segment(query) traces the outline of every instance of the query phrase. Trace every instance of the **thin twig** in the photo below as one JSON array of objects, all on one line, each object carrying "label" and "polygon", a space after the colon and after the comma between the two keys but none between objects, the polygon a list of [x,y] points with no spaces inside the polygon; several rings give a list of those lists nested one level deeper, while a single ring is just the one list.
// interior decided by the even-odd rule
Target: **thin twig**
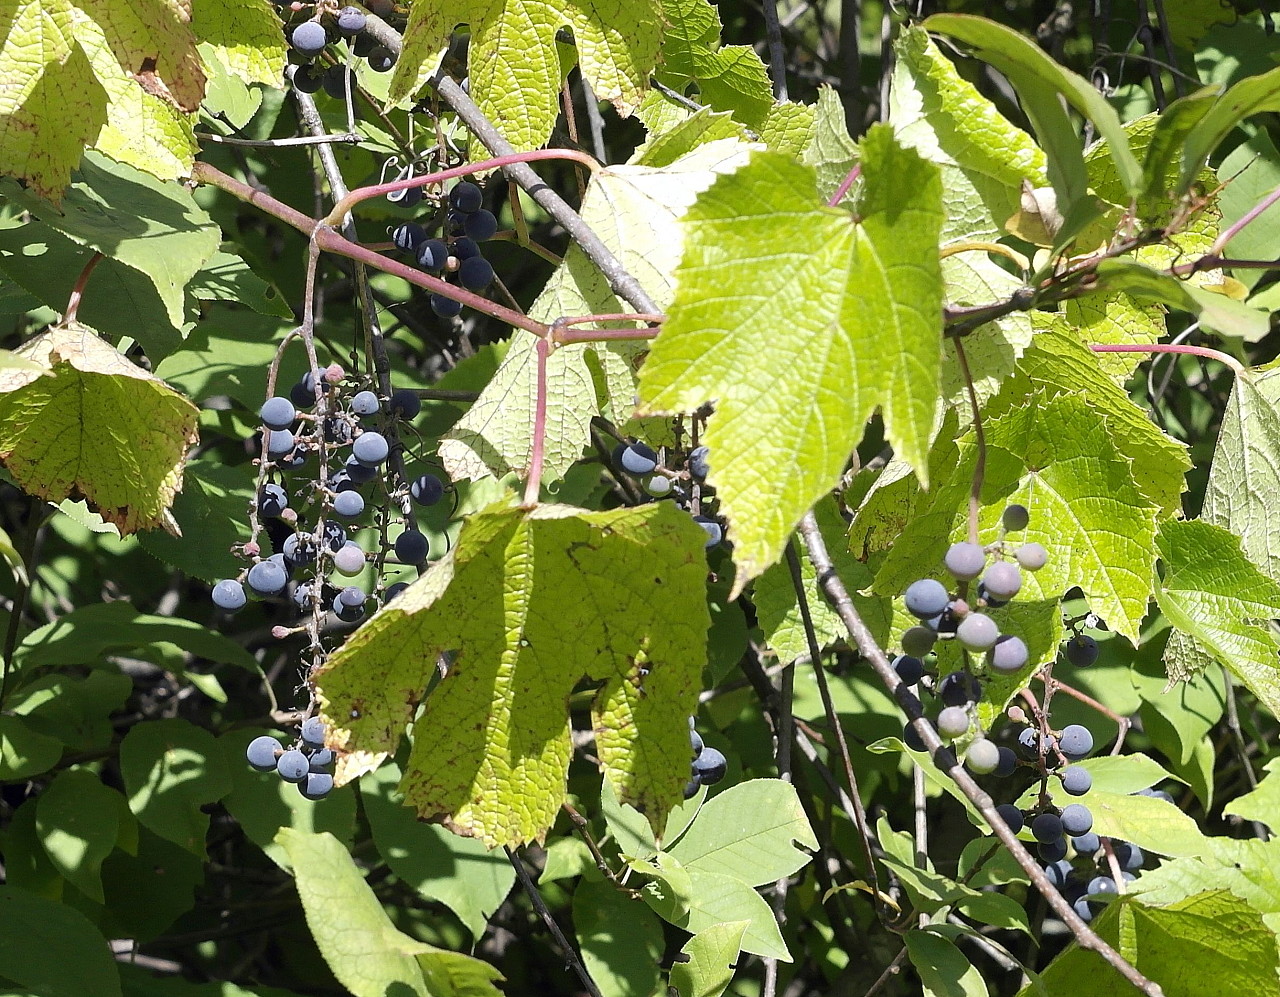
[{"label": "thin twig", "polygon": [[524,508],[531,508],[538,503],[544,460],[547,406],[547,366],[552,344],[548,338],[541,338],[535,343],[536,365],[536,382],[535,409],[530,461],[523,502]]},{"label": "thin twig", "polygon": [[1247,376],[1247,369],[1235,358],[1223,352],[1211,348],[1191,345],[1157,344],[1090,344],[1090,350],[1100,353],[1141,353],[1156,354],[1165,353],[1169,354],[1180,353],[1213,359],[1232,369],[1238,375]]},{"label": "thin twig", "polygon": [[1049,881],[1038,861],[1030,855],[996,810],[992,799],[959,764],[954,753],[943,744],[934,728],[924,716],[922,704],[897,674],[858,613],[847,590],[835,570],[814,516],[811,511],[802,519],[799,528],[817,573],[819,582],[859,650],[901,707],[940,769],[947,773],[986,820],[995,834],[1010,852],[1036,888],[1072,932],[1081,947],[1096,952],[1128,981],[1149,997],[1163,997],[1162,988],[1144,976],[1082,921],[1065,899]]},{"label": "thin twig", "polygon": [[770,67],[775,101],[786,101],[788,97],[785,54],[777,8],[777,0],[762,0],[763,13],[770,59]]},{"label": "thin twig", "polygon": [[364,140],[355,132],[313,135],[261,140],[246,139],[201,132],[196,132],[195,136],[198,140],[243,147],[282,147],[333,144],[359,144]]},{"label": "thin twig", "polygon": [[[1234,687],[1230,673],[1223,665],[1222,670],[1225,689],[1227,725],[1233,745],[1240,759],[1246,781],[1252,791],[1258,788],[1258,781],[1249,758],[1248,748],[1245,742],[1240,722]],[[1250,822],[1256,837],[1263,841],[1268,841],[1270,836],[1265,824],[1256,820]]]},{"label": "thin twig", "polygon": [[594,997],[602,997],[599,989],[586,970],[578,954],[563,933],[545,903],[519,856],[509,847],[504,846],[504,850],[535,910],[544,923],[563,952],[568,967],[573,969],[586,991]]},{"label": "thin twig", "polygon": [[956,337],[953,343],[970,402],[976,443],[976,456],[968,503],[968,543],[977,544],[979,540],[979,515],[981,503],[981,491],[985,474],[986,458],[986,445],[980,410],[973,379],[968,363],[962,340]]}]

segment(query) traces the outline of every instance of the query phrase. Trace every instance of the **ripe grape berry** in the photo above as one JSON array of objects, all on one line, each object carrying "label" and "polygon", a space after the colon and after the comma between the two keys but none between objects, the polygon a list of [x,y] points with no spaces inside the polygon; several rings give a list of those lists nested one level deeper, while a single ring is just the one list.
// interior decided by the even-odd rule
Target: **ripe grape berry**
[{"label": "ripe grape berry", "polygon": [[246,751],[246,758],[251,767],[258,771],[264,772],[276,769],[277,765],[277,757],[280,752],[280,745],[276,738],[268,735],[263,735],[252,740],[248,745]]},{"label": "ripe grape berry", "polygon": [[975,677],[966,671],[957,671],[944,676],[938,684],[937,693],[939,697],[946,706],[963,706],[977,701],[981,697],[982,691],[981,685]]},{"label": "ripe grape berry", "polygon": [[1041,544],[1032,542],[1021,545],[1014,552],[1014,557],[1023,568],[1033,572],[1037,571],[1047,563],[1048,553]]},{"label": "ripe grape berry", "polygon": [[397,537],[394,546],[396,556],[401,562],[409,564],[421,564],[428,558],[429,544],[426,536],[418,530],[406,530]]},{"label": "ripe grape berry", "polygon": [[305,94],[316,94],[323,86],[324,74],[315,72],[314,68],[308,64],[298,65],[293,74],[292,79],[295,90]]},{"label": "ripe grape berry", "polygon": [[971,651],[984,651],[994,646],[999,635],[999,627],[992,618],[982,613],[969,613],[958,625],[956,635],[962,644]]},{"label": "ripe grape berry", "polygon": [[365,501],[363,497],[358,491],[348,490],[339,493],[334,499],[333,508],[337,514],[346,518],[354,518],[360,516],[365,507]]},{"label": "ripe grape berry", "polygon": [[267,455],[272,458],[282,457],[290,453],[295,448],[295,438],[293,433],[287,429],[271,431],[267,447]]},{"label": "ripe grape berry", "polygon": [[974,579],[981,573],[986,561],[986,555],[982,547],[976,543],[958,542],[951,546],[944,557],[944,564],[948,572],[959,581],[968,581]]},{"label": "ripe grape berry", "polygon": [[1098,850],[1101,846],[1101,842],[1099,836],[1093,832],[1085,833],[1087,834],[1072,837],[1071,842],[1078,855],[1083,856],[1090,856]]},{"label": "ripe grape berry", "polygon": [[387,459],[389,452],[389,443],[380,433],[372,432],[365,432],[356,438],[352,446],[352,454],[359,463],[367,467],[376,467],[381,464]]},{"label": "ripe grape berry", "polygon": [[246,603],[247,599],[243,587],[239,582],[232,579],[225,579],[220,581],[213,587],[212,600],[217,608],[229,612],[234,612],[242,608]]},{"label": "ripe grape berry", "polygon": [[298,749],[291,749],[281,754],[276,764],[276,771],[284,781],[294,783],[302,782],[309,773],[309,762],[306,755]]},{"label": "ripe grape berry", "polygon": [[1051,813],[1043,813],[1034,818],[1031,824],[1031,831],[1034,838],[1041,843],[1048,843],[1056,841],[1063,837],[1063,823],[1059,816]]},{"label": "ripe grape berry", "polygon": [[450,190],[449,201],[451,207],[464,213],[471,213],[479,210],[483,202],[483,193],[480,187],[470,181],[460,181]]},{"label": "ripe grape berry", "polygon": [[350,409],[353,414],[363,417],[372,415],[378,412],[380,406],[377,395],[373,391],[363,390],[353,396],[350,403]]},{"label": "ripe grape berry", "polygon": [[997,561],[984,573],[982,581],[985,591],[999,600],[1006,601],[1014,597],[1020,589],[1022,582],[1021,573],[1017,566],[1008,562]]},{"label": "ripe grape berry", "polygon": [[396,57],[390,50],[382,46],[377,46],[368,53],[367,60],[370,67],[376,72],[383,73],[388,71],[395,65]]},{"label": "ripe grape berry", "polygon": [[394,417],[407,420],[415,418],[421,412],[421,402],[416,392],[411,389],[398,389],[391,394],[388,407],[389,411]]},{"label": "ripe grape berry", "polygon": [[1099,647],[1095,639],[1085,634],[1078,634],[1068,640],[1065,646],[1065,655],[1069,663],[1077,667],[1086,667],[1093,664],[1099,656]]},{"label": "ripe grape berry", "polygon": [[427,232],[422,226],[415,223],[408,222],[398,225],[392,232],[392,241],[399,250],[416,253],[418,249],[427,239]]},{"label": "ripe grape berry", "polygon": [[429,507],[439,502],[444,493],[444,485],[436,475],[427,473],[419,476],[410,484],[410,494],[413,500],[421,505]]},{"label": "ripe grape berry", "polygon": [[1018,636],[1005,634],[999,637],[991,649],[988,658],[990,666],[996,671],[1007,674],[1020,670],[1028,661],[1029,653],[1024,641]]},{"label": "ripe grape berry", "polygon": [[429,304],[433,312],[441,318],[454,318],[462,311],[462,303],[443,295],[432,293],[429,298]]},{"label": "ripe grape berry", "polygon": [[495,275],[492,265],[480,255],[463,261],[458,270],[458,279],[460,284],[469,290],[479,292],[485,290],[493,282]]},{"label": "ripe grape berry", "polygon": [[327,734],[327,728],[322,719],[318,717],[310,717],[301,724],[300,735],[304,744],[317,748],[323,747]]},{"label": "ripe grape berry", "polygon": [[706,532],[707,536],[704,546],[708,550],[723,541],[723,528],[716,520],[705,516],[693,516],[693,520]]},{"label": "ripe grape berry", "polygon": [[693,774],[702,785],[712,785],[720,781],[725,776],[727,769],[727,759],[719,750],[707,744],[692,762]]},{"label": "ripe grape berry", "polygon": [[999,746],[999,760],[996,768],[993,774],[1002,778],[1012,775],[1017,770],[1017,757],[1014,751],[1004,746]]},{"label": "ripe grape berry", "polygon": [[938,616],[946,610],[950,599],[945,587],[938,581],[931,579],[922,579],[912,583],[907,589],[904,598],[906,608],[912,615],[925,620]]},{"label": "ripe grape berry", "polygon": [[260,410],[259,416],[262,423],[266,428],[275,431],[281,431],[289,429],[296,417],[296,409],[290,400],[283,397],[275,396],[266,400]]},{"label": "ripe grape berry", "polygon": [[998,805],[995,809],[997,813],[1013,833],[1018,833],[1024,827],[1024,817],[1022,811],[1013,804],[1006,803]]},{"label": "ripe grape berry", "polygon": [[698,446],[689,453],[688,463],[690,475],[696,480],[701,481],[705,480],[709,473],[709,448],[705,446]]},{"label": "ripe grape berry", "polygon": [[448,261],[449,251],[445,243],[438,239],[425,239],[416,248],[416,259],[419,267],[425,270],[438,272],[444,269]]},{"label": "ripe grape berry", "polygon": [[312,57],[319,54],[325,47],[327,43],[326,33],[322,25],[315,21],[306,21],[296,27],[291,36],[292,47],[302,55],[308,57]]},{"label": "ripe grape berry", "polygon": [[1093,818],[1089,809],[1084,804],[1073,803],[1067,805],[1063,810],[1060,818],[1063,829],[1066,833],[1075,836],[1086,834],[1093,828]]},{"label": "ripe grape berry", "polygon": [[333,559],[335,569],[341,574],[348,576],[356,575],[364,569],[366,562],[364,552],[358,545],[349,541],[336,552]]},{"label": "ripe grape berry", "polygon": [[924,673],[924,667],[919,658],[908,655],[901,655],[893,661],[894,668],[902,682],[908,685],[913,685],[919,682]]},{"label": "ripe grape berry", "polygon": [[1094,748],[1094,740],[1090,731],[1081,725],[1073,724],[1064,728],[1058,744],[1065,755],[1077,757],[1082,757],[1088,754]]},{"label": "ripe grape berry", "polygon": [[247,584],[255,593],[261,596],[269,596],[279,594],[285,587],[288,580],[287,573],[284,567],[272,560],[265,560],[257,563],[250,568],[247,578]]},{"label": "ripe grape berry", "polygon": [[453,239],[451,246],[451,253],[457,260],[462,261],[482,255],[476,240],[464,236]]},{"label": "ripe grape berry", "polygon": [[1037,854],[1042,862],[1050,863],[1062,860],[1067,852],[1067,843],[1065,837],[1060,837],[1052,841],[1039,843],[1037,847]]},{"label": "ripe grape berry", "polygon": [[304,780],[300,780],[300,792],[308,800],[317,801],[324,798],[333,789],[334,783],[333,776],[327,773],[309,772]]},{"label": "ripe grape berry", "polygon": [[653,472],[657,465],[657,453],[644,442],[636,441],[625,446],[620,453],[619,462],[623,470],[634,475],[644,475]]},{"label": "ripe grape berry", "polygon": [[350,6],[341,9],[337,16],[337,29],[345,37],[351,37],[364,31],[367,23],[366,15],[356,7]]},{"label": "ripe grape berry", "polygon": [[326,69],[322,77],[322,86],[326,93],[331,97],[337,100],[346,100],[349,84],[349,73],[345,65],[336,64]]},{"label": "ripe grape berry", "polygon": [[466,236],[478,242],[488,241],[498,232],[498,224],[495,216],[486,209],[481,209],[467,215],[464,220],[463,229]]}]

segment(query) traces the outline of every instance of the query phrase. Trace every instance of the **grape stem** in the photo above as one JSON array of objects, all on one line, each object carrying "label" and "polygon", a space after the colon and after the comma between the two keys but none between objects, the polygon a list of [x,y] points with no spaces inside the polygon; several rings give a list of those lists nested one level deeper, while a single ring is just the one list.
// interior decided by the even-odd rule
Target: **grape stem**
[{"label": "grape stem", "polygon": [[67,306],[62,320],[65,325],[76,321],[79,306],[89,279],[96,267],[104,258],[103,254],[95,251],[91,256],[78,276],[70,293]]},{"label": "grape stem", "polygon": [[979,404],[971,372],[961,338],[957,337],[953,341],[957,359],[966,387],[971,409],[976,442],[976,454],[974,470],[968,502],[968,542],[977,545],[979,541],[979,515],[981,500],[981,491],[985,475],[986,455],[986,445]]},{"label": "grape stem", "polygon": [[[656,327],[666,320],[666,315],[659,313],[605,313],[593,315],[557,318],[552,324],[549,337],[557,346],[574,343],[618,340],[641,340],[653,338],[661,331]],[[649,327],[637,329],[626,329],[570,330],[569,326],[597,323],[608,321],[636,321],[652,323]]]},{"label": "grape stem", "polygon": [[1099,353],[1189,354],[1216,360],[1233,370],[1237,375],[1248,376],[1247,368],[1233,357],[1221,351],[1206,347],[1178,344],[1157,344],[1090,344],[1090,350]]},{"label": "grape stem", "polygon": [[828,207],[837,207],[848,191],[856,181],[860,175],[861,169],[861,163],[854,165],[828,200]]},{"label": "grape stem", "polygon": [[1127,734],[1133,724],[1129,717],[1120,715],[1086,693],[1069,685],[1054,677],[1049,672],[1043,672],[1038,676],[1047,687],[1051,684],[1056,691],[1060,691],[1095,710],[1115,723],[1118,731],[1116,740],[1109,754],[1114,756],[1120,754]]},{"label": "grape stem", "polygon": [[855,607],[847,589],[835,570],[813,513],[809,511],[800,522],[799,529],[817,573],[818,581],[860,651],[902,709],[931,754],[936,765],[956,782],[963,794],[979,811],[1049,905],[1068,927],[1081,947],[1095,952],[1134,986],[1149,997],[1163,997],[1162,987],[1144,976],[1089,927],[1048,880],[1042,868],[1000,817],[991,798],[958,763],[953,752],[944,745],[933,727],[925,717],[920,701],[896,673]]}]

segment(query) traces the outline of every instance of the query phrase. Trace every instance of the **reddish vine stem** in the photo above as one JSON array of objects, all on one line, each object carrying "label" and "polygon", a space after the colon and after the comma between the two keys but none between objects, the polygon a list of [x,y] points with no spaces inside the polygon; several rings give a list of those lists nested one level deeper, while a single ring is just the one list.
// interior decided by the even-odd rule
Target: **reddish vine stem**
[{"label": "reddish vine stem", "polygon": [[349,240],[328,226],[224,173],[206,162],[196,162],[192,170],[193,180],[216,187],[258,208],[311,238],[321,250],[343,256],[401,278],[414,285],[450,298],[509,325],[526,330],[540,337],[547,335],[548,327],[515,310],[499,305],[486,298],[377,253]]},{"label": "reddish vine stem", "polygon": [[468,163],[461,166],[395,181],[358,188],[341,197],[324,221],[327,225],[338,226],[355,205],[363,201],[406,189],[442,183],[450,179],[458,178],[519,163],[550,160],[568,160],[587,165],[594,173],[604,168],[592,156],[576,150],[558,149],[543,149],[520,153],[511,153],[475,163]]},{"label": "reddish vine stem", "polygon": [[[603,313],[584,316],[560,317],[552,323],[550,337],[558,346],[573,343],[614,340],[638,340],[654,338],[661,330],[655,327],[665,321],[666,315],[659,313]],[[580,325],[606,321],[638,321],[652,323],[649,327],[637,329],[571,330],[569,326]]]},{"label": "reddish vine stem", "polygon": [[1102,353],[1112,352],[1116,353],[1187,354],[1213,359],[1232,369],[1238,375],[1247,375],[1247,370],[1238,360],[1226,353],[1207,347],[1178,344],[1091,344],[1090,349],[1095,352]]},{"label": "reddish vine stem", "polygon": [[828,206],[833,207],[838,205],[858,178],[861,171],[861,163],[854,166],[847,174],[828,201]]},{"label": "reddish vine stem", "polygon": [[974,544],[979,542],[979,518],[981,491],[985,474],[986,454],[986,446],[979,405],[971,372],[961,338],[955,338],[953,343],[971,406],[977,451],[973,476],[968,503],[968,542]]},{"label": "reddish vine stem", "polygon": [[856,645],[906,715],[932,756],[936,765],[955,781],[965,796],[979,811],[1049,905],[1068,927],[1081,947],[1095,952],[1147,997],[1163,997],[1163,988],[1144,976],[1081,920],[1064,898],[1048,880],[1042,868],[1000,817],[991,798],[959,764],[954,753],[944,745],[924,714],[920,701],[901,680],[858,613],[846,588],[835,570],[813,513],[809,511],[801,521],[799,529],[817,573],[819,582]]},{"label": "reddish vine stem", "polygon": [[1053,687],[1096,711],[1116,723],[1118,731],[1116,740],[1109,754],[1114,756],[1120,754],[1127,734],[1133,724],[1129,717],[1120,715],[1081,690],[1075,688],[1048,674],[1041,674],[1040,679],[1048,686],[1052,682]]},{"label": "reddish vine stem", "polygon": [[76,280],[69,297],[67,306],[63,318],[64,323],[74,322],[89,278],[97,266],[104,258],[103,254],[95,251],[87,262]]},{"label": "reddish vine stem", "polygon": [[536,357],[536,388],[534,421],[529,470],[526,482],[523,504],[526,508],[531,508],[537,504],[539,495],[544,461],[547,403],[547,363],[553,345],[547,337],[538,340],[535,345]]}]

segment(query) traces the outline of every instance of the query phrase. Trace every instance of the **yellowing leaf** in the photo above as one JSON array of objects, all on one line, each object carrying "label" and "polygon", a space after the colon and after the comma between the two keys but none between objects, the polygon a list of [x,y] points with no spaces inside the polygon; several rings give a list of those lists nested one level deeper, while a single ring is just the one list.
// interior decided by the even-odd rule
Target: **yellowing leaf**
[{"label": "yellowing leaf", "polygon": [[192,4],[193,28],[200,42],[210,45],[222,65],[245,83],[260,83],[279,88],[282,84],[286,53],[286,47],[278,9],[266,0],[238,0],[234,4],[221,0],[195,0]]},{"label": "yellowing leaf", "polygon": [[80,496],[124,534],[168,523],[167,511],[181,485],[183,462],[197,435],[197,409],[186,399],[99,339],[90,328],[74,324],[53,328],[21,347],[17,354],[40,365],[41,372],[14,368],[0,371],[0,457],[19,486],[31,494],[54,502]]},{"label": "yellowing leaf", "polygon": [[711,475],[734,542],[738,589],[779,558],[794,526],[820,496],[835,485],[869,415],[879,407],[894,449],[923,475],[940,381],[942,292],[937,240],[943,216],[938,168],[898,145],[887,127],[876,127],[862,140],[862,221],[820,202],[813,170],[777,153],[756,152],[746,167],[715,182],[685,215],[686,241],[674,303],[639,377],[642,409],[651,413],[691,411],[710,401],[716,405],[704,438],[711,451]]},{"label": "yellowing leaf", "polygon": [[[374,766],[397,746],[411,720],[414,746],[400,787],[406,802],[424,818],[439,818],[457,832],[477,836],[490,845],[512,845],[544,835],[562,804],[571,750],[567,697],[584,677],[601,684],[592,707],[597,755],[618,793],[659,826],[689,777],[687,718],[696,700],[708,626],[702,530],[673,505],[666,503],[594,513],[549,504],[530,511],[494,507],[469,517],[452,552],[357,632],[315,677],[324,713],[334,727],[331,742],[352,754],[340,774],[344,780]],[[444,677],[426,697],[421,714],[414,718],[439,659],[449,663]]]},{"label": "yellowing leaf", "polygon": [[173,179],[189,168],[195,150],[190,120],[204,94],[205,78],[184,0],[142,0],[123,4],[108,0],[27,0],[19,4],[0,44],[0,77],[6,84],[0,95],[0,171],[28,182],[37,194],[56,200],[85,149],[91,146],[161,177]]},{"label": "yellowing leaf", "polygon": [[569,27],[577,45],[579,67],[598,99],[611,101],[623,115],[637,108],[657,59],[662,27],[660,0],[595,0],[588,4],[564,0],[420,0],[414,4],[405,30],[403,51],[391,83],[390,100],[394,104],[413,94],[436,67],[440,54],[457,24],[468,24],[471,30],[469,53],[470,94],[517,150],[539,148],[549,137],[557,115],[562,69],[554,35],[563,27]]}]

